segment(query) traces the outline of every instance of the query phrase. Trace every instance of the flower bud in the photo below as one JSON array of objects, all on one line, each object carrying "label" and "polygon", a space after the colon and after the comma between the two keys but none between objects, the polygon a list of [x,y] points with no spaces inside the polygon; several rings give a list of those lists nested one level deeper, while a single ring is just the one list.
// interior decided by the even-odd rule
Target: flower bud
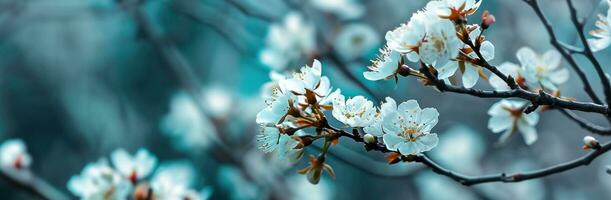
[{"label": "flower bud", "polygon": [[372,144],[376,142],[376,140],[375,136],[374,136],[370,134],[365,134],[363,138],[366,143],[368,144]]},{"label": "flower bud", "polygon": [[584,144],[583,148],[586,149],[599,149],[601,147],[600,144],[594,137],[590,136],[585,136],[583,140]]},{"label": "flower bud", "polygon": [[489,11],[485,10],[482,16],[482,22],[481,24],[483,29],[486,29],[496,21],[495,16],[489,13]]}]

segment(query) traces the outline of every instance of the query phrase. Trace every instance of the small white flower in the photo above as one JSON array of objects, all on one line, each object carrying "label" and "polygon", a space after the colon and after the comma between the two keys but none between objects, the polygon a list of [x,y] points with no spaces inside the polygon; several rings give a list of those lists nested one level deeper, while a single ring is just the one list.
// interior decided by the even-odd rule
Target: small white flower
[{"label": "small white flower", "polygon": [[[514,78],[514,80],[519,81],[520,77],[521,68],[519,65],[509,62],[505,62],[500,65],[499,65],[497,69],[504,74],[510,76]],[[493,74],[489,77],[489,82],[493,88],[498,91],[509,91],[511,88],[507,85],[508,84],[504,81],[499,77]]]},{"label": "small white flower", "polygon": [[418,11],[414,13],[407,24],[403,24],[391,31],[388,31],[385,36],[388,48],[392,50],[403,54],[407,54],[411,62],[416,62],[418,59],[416,52],[426,34],[426,26],[425,26],[428,16],[424,11]]},{"label": "small white flower", "polygon": [[206,188],[200,192],[196,192],[190,188],[192,184],[196,173],[194,168],[190,163],[183,161],[176,161],[174,162],[169,162],[162,164],[152,177],[150,184],[154,196],[153,199],[168,200],[181,200],[188,199],[193,200],[208,199],[211,193],[211,188]]},{"label": "small white flower", "polygon": [[359,4],[357,1],[353,0],[311,0],[311,3],[317,8],[323,11],[333,13],[342,19],[346,20],[353,19],[361,17],[365,13],[365,9],[363,5]]},{"label": "small white flower", "polygon": [[[300,159],[303,154],[303,148],[298,148],[300,143],[287,134],[280,133],[277,127],[262,127],[261,132],[256,136],[257,144],[258,148],[264,152],[269,153],[275,151],[278,153],[278,158],[283,159],[288,158],[289,161],[295,161]],[[294,134],[300,134],[299,132]]]},{"label": "small white flower", "polygon": [[278,89],[273,92],[275,93],[272,98],[268,99],[266,103],[268,104],[264,109],[257,113],[256,119],[256,123],[262,125],[274,125],[282,122],[285,117],[290,109],[290,102],[292,102],[295,96],[289,92],[283,92]]},{"label": "small white flower", "polygon": [[294,92],[298,94],[305,94],[307,89],[320,95],[327,95],[330,91],[330,83],[328,78],[322,76],[322,65],[316,58],[313,62],[312,66],[304,66],[297,72],[293,73],[292,78],[289,79],[279,80],[279,84],[285,87],[290,91]]},{"label": "small white flower", "polygon": [[336,37],[334,44],[334,49],[339,55],[342,59],[350,61],[364,56],[366,53],[370,53],[380,42],[380,39],[375,30],[370,26],[366,24],[362,23],[355,23],[344,26],[341,31]]},{"label": "small white flower", "polygon": [[590,46],[592,51],[596,52],[604,49],[608,47],[611,43],[611,25],[609,24],[611,21],[611,7],[607,12],[607,16],[600,15],[599,14],[598,19],[595,24],[597,28],[598,29],[591,30],[590,34],[595,37],[587,40]]},{"label": "small white flower", "polygon": [[111,153],[111,159],[112,163],[117,170],[125,177],[134,183],[146,177],[151,174],[157,163],[157,158],[147,150],[140,148],[134,156],[130,155],[126,150],[122,149],[117,149]]},{"label": "small white flower", "polygon": [[383,136],[384,143],[389,150],[398,151],[404,155],[413,155],[428,151],[435,147],[438,142],[437,134],[429,132],[437,124],[439,114],[435,108],[429,108],[421,109],[415,100],[410,100],[400,104],[398,107],[397,112],[393,112],[384,118],[383,126],[385,134]]},{"label": "small white flower", "polygon": [[105,159],[102,159],[96,162],[88,164],[82,171],[80,175],[72,176],[67,184],[68,189],[82,200],[126,200],[132,189],[132,185],[128,180],[124,178],[110,167]]},{"label": "small white flower", "polygon": [[418,55],[423,62],[434,66],[435,67],[442,67],[452,59],[457,57],[459,53],[459,49],[464,45],[458,38],[456,35],[456,30],[454,25],[451,21],[435,18],[433,18],[426,22],[426,35],[418,50]]},{"label": "small white flower", "polygon": [[[438,72],[439,72],[438,77],[440,79],[446,79],[455,74],[460,65],[464,65],[464,70],[462,76],[462,82],[464,87],[468,88],[472,88],[476,84],[479,79],[482,68],[474,63],[459,59],[463,56],[458,54],[458,58],[455,59],[442,66],[437,68]],[[495,49],[494,45],[490,41],[485,41],[481,43],[480,52],[483,58],[487,61],[494,60]],[[469,33],[470,40],[475,43],[481,32],[479,26],[475,25],[475,29]],[[464,53],[470,58],[480,58],[475,52],[471,51],[472,52]],[[463,45],[465,49],[472,49],[466,45]]]},{"label": "small white flower", "polygon": [[557,51],[551,50],[540,56],[531,49],[527,47],[521,47],[516,54],[517,57],[522,67],[523,75],[529,85],[541,85],[543,88],[554,91],[558,90],[556,86],[567,81],[569,77],[569,71],[565,68],[559,68],[561,60],[561,55]]},{"label": "small white flower", "polygon": [[172,143],[178,150],[186,152],[200,152],[210,146],[215,138],[216,132],[217,131],[215,127],[207,116],[202,114],[198,109],[194,101],[186,94],[181,92],[173,96],[170,103],[170,111],[163,119],[161,125],[160,125],[163,133],[170,137]]},{"label": "small white flower", "polygon": [[374,81],[384,79],[390,78],[396,75],[399,67],[399,63],[401,56],[399,52],[391,50],[387,48],[382,48],[380,51],[380,56],[375,60],[373,62],[371,66],[369,66],[369,70],[363,73],[364,77],[368,80]]},{"label": "small white flower", "polygon": [[290,62],[311,53],[315,47],[315,31],[314,26],[310,23],[305,22],[301,15],[298,13],[292,12],[285,17],[283,24],[272,24],[266,38],[266,48],[259,54],[261,62],[267,65],[274,70],[284,70]]},{"label": "small white flower", "polygon": [[452,17],[452,13],[457,13],[461,15],[466,16],[470,15],[476,12],[480,6],[483,0],[433,0],[426,4],[425,9],[435,14],[444,18]]},{"label": "small white flower", "polygon": [[382,126],[384,118],[392,113],[396,112],[397,110],[397,105],[394,99],[390,98],[391,97],[386,97],[386,102],[383,102],[380,107],[379,111],[376,115],[373,123],[369,126],[362,128],[365,132],[374,136],[380,137],[384,134]]},{"label": "small white flower", "polygon": [[488,123],[488,128],[495,133],[503,132],[499,140],[500,143],[505,142],[511,135],[517,131],[519,131],[522,135],[526,144],[530,145],[534,143],[538,138],[535,126],[539,120],[539,116],[537,112],[533,112],[529,114],[522,113],[524,109],[527,105],[527,103],[523,101],[507,100],[504,99],[494,104],[489,110],[488,113],[491,117]]},{"label": "small white flower", "polygon": [[29,168],[32,162],[31,157],[27,152],[25,143],[19,139],[11,139],[4,142],[0,147],[0,163],[3,168],[7,168],[19,170],[25,168]]},{"label": "small white flower", "polygon": [[203,93],[204,97],[203,96],[203,101],[207,114],[212,117],[221,118],[226,117],[232,109],[233,103],[235,103],[235,100],[232,95],[227,88],[221,87],[223,86],[212,86],[204,89]]},{"label": "small white flower", "polygon": [[340,95],[333,103],[333,109],[332,114],[334,118],[347,125],[351,127],[365,127],[370,125],[374,122],[376,110],[375,109],[372,102],[368,100],[362,96],[358,96],[345,100],[344,95]]}]

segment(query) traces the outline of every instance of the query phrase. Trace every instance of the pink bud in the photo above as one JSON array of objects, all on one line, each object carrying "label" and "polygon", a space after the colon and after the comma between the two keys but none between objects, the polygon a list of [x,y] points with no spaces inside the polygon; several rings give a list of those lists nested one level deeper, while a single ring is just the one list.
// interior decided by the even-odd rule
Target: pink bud
[{"label": "pink bud", "polygon": [[487,28],[494,23],[495,23],[496,20],[494,15],[490,14],[489,11],[485,10],[482,16],[482,26],[485,30]]}]

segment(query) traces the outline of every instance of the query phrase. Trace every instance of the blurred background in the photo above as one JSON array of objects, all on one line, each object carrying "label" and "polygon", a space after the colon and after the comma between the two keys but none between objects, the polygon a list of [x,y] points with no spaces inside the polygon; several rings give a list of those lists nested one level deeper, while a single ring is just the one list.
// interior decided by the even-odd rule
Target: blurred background
[{"label": "blurred background", "polygon": [[[556,111],[543,112],[538,126],[539,141],[528,147],[518,135],[505,144],[496,146],[498,136],[487,129],[487,110],[497,100],[476,98],[455,94],[441,94],[411,78],[376,82],[365,81],[362,74],[383,45],[385,32],[407,21],[411,14],[426,5],[426,0],[118,0],[0,0],[0,139],[22,138],[33,158],[32,171],[65,193],[67,180],[86,165],[108,155],[119,147],[134,153],[138,148],[147,148],[163,162],[180,161],[189,163],[196,169],[195,180],[197,188],[211,186],[213,199],[554,199],[611,199],[611,176],[603,172],[611,162],[611,154],[603,156],[588,166],[536,180],[507,184],[495,183],[466,187],[436,174],[416,163],[385,164],[382,153],[368,153],[360,146],[343,139],[327,160],[335,168],[337,179],[324,177],[318,185],[311,185],[295,171],[306,166],[307,158],[293,166],[255,149],[254,137],[259,131],[254,116],[266,104],[261,97],[261,86],[270,79],[270,71],[284,73],[311,63],[314,58],[322,60],[323,74],[329,77],[334,88],[341,88],[346,96],[375,94],[374,99],[390,96],[400,101],[416,98],[422,107],[436,107],[440,113],[440,122],[433,130],[439,134],[440,144],[429,154],[448,168],[472,175],[537,169],[574,159],[584,154],[581,140],[588,133]],[[520,1],[499,1],[485,0],[477,13],[470,18],[470,23],[479,23],[482,11],[488,10],[496,16],[497,22],[487,33],[487,38],[496,45],[496,58],[490,63],[517,62],[514,51],[523,46],[528,46],[541,53],[550,49],[549,38],[540,22],[527,5]],[[564,0],[541,0],[540,3],[562,41],[580,46]],[[608,7],[603,0],[576,1],[580,16],[588,17],[588,31],[599,13],[605,14]],[[561,89],[564,95],[588,101],[578,78],[573,75]],[[32,196],[15,189],[7,181],[0,181],[1,199],[27,199]],[[593,69],[583,57],[576,56],[598,92],[602,90]],[[603,64],[610,63],[608,50],[596,54]],[[587,118],[599,124],[608,123],[602,118],[585,114]],[[480,80],[476,87],[491,88],[488,84]],[[314,147],[306,153],[317,153]]]}]

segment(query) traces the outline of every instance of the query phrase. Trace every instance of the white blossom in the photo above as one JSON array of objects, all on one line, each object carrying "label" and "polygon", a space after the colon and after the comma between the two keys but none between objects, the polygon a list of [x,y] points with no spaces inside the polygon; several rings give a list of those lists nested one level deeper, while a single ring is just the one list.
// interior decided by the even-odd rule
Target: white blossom
[{"label": "white blossom", "polygon": [[401,56],[399,52],[391,50],[387,48],[382,48],[380,51],[380,56],[375,60],[371,62],[373,62],[371,66],[369,66],[369,71],[364,72],[363,74],[366,79],[373,81],[390,78],[396,75],[399,67],[399,63]]},{"label": "white blossom", "polygon": [[435,67],[442,67],[452,59],[457,57],[460,49],[464,44],[459,40],[456,34],[456,30],[454,24],[450,21],[432,17],[426,22],[426,35],[418,50],[418,55],[421,61],[427,64],[433,65]]},{"label": "white blossom", "polygon": [[453,12],[455,13],[459,13],[463,15],[470,15],[476,12],[480,6],[483,0],[433,0],[426,4],[425,9],[439,16],[446,17],[451,16]]},{"label": "white blossom", "polygon": [[186,199],[193,200],[203,200],[208,199],[211,194],[212,190],[208,187],[199,192],[196,191],[190,188],[192,186],[193,180],[196,174],[194,168],[190,163],[182,161],[177,161],[175,162],[168,162],[161,165],[157,170],[151,179],[150,185],[155,199],[164,200],[182,200]]},{"label": "white blossom", "polygon": [[353,60],[364,56],[379,45],[380,39],[378,35],[374,29],[370,26],[366,24],[362,23],[353,23],[342,27],[341,31],[338,33],[334,42],[334,49],[343,60]]},{"label": "white blossom", "polygon": [[[288,158],[289,161],[297,161],[302,157],[303,153],[303,148],[298,148],[300,144],[299,142],[288,135],[280,132],[278,128],[274,127],[262,127],[260,133],[256,137],[257,147],[264,152],[268,153],[276,151],[278,154],[279,159],[283,159]],[[294,133],[298,135],[301,133]]]},{"label": "white blossom", "polygon": [[146,177],[151,174],[155,167],[157,163],[157,158],[152,154],[148,150],[141,148],[133,156],[128,153],[125,149],[117,149],[111,153],[111,161],[117,171],[134,183]]},{"label": "white blossom", "polygon": [[488,112],[491,117],[488,123],[488,127],[492,132],[497,133],[503,132],[499,140],[500,144],[504,142],[515,132],[519,131],[522,135],[526,144],[531,145],[538,139],[537,132],[534,126],[536,125],[539,119],[539,115],[536,111],[529,114],[522,113],[528,102],[504,99],[492,105]]},{"label": "white blossom", "polygon": [[407,24],[403,24],[391,31],[388,31],[385,36],[388,48],[392,50],[403,54],[407,54],[411,62],[416,62],[418,59],[416,51],[426,34],[426,25],[427,16],[426,12],[418,11],[414,13]]},{"label": "white blossom", "polygon": [[71,177],[67,184],[69,190],[78,197],[83,200],[122,200],[127,199],[132,189],[132,184],[112,168],[108,164],[107,160],[103,159],[96,162],[88,164],[82,171],[81,174]]},{"label": "white blossom", "polygon": [[0,164],[2,168],[15,169],[17,170],[30,167],[32,160],[26,149],[26,145],[22,140],[18,139],[9,139],[2,143],[0,147]]},{"label": "white blossom", "polygon": [[216,131],[217,131],[215,127],[207,116],[202,114],[198,109],[194,101],[185,93],[181,92],[173,96],[170,103],[170,112],[162,119],[161,128],[163,133],[171,138],[172,143],[178,150],[186,152],[192,152],[196,153],[209,147],[215,139]]},{"label": "white blossom", "polygon": [[343,95],[339,95],[339,96],[333,103],[333,109],[332,114],[334,118],[347,125],[351,127],[365,127],[371,125],[374,121],[376,111],[373,105],[373,103],[362,96],[358,96],[350,98],[347,101]]},{"label": "white blossom", "polygon": [[396,112],[397,110],[397,105],[394,99],[390,98],[391,97],[386,97],[386,102],[383,102],[380,107],[379,112],[376,113],[374,121],[371,125],[368,126],[363,128],[365,132],[374,136],[380,137],[384,134],[382,125],[384,118],[392,113]]},{"label": "white blossom", "polygon": [[590,31],[590,36],[591,34],[594,38],[587,39],[589,45],[590,45],[591,50],[595,52],[598,51],[602,50],[608,47],[611,43],[611,25],[609,24],[611,21],[611,7],[610,7],[607,12],[607,16],[599,15],[598,18],[599,18],[595,23],[597,29]]},{"label": "white blossom", "polygon": [[397,111],[390,114],[384,118],[383,126],[385,134],[383,136],[383,141],[387,148],[394,151],[398,150],[402,155],[412,155],[421,153],[430,150],[436,146],[438,142],[437,134],[429,132],[437,124],[439,114],[435,108],[429,108],[421,109],[415,100],[410,100],[399,104]]},{"label": "white blossom", "polygon": [[342,19],[346,20],[353,19],[361,17],[365,13],[365,9],[363,5],[359,4],[356,0],[310,0],[313,5],[317,8],[323,11],[333,13]]},{"label": "white blossom", "polygon": [[232,109],[232,105],[236,102],[231,93],[228,92],[228,88],[221,86],[216,85],[208,87],[203,90],[203,103],[206,113],[212,117],[221,118],[226,117]]},{"label": "white blossom", "polygon": [[261,52],[259,56],[262,63],[268,66],[273,70],[284,70],[290,62],[311,53],[315,47],[315,28],[311,23],[305,22],[302,16],[299,13],[294,12],[287,14],[282,24],[272,24],[269,29],[266,39],[266,48]]},{"label": "white blossom", "polygon": [[[438,77],[440,79],[445,79],[455,74],[461,64],[465,67],[463,69],[462,80],[463,86],[467,88],[472,88],[476,84],[479,79],[482,68],[479,66],[469,61],[464,61],[457,58],[453,60],[442,66],[437,68],[438,72],[439,72]],[[480,52],[483,58],[487,61],[494,60],[495,49],[494,45],[490,41],[485,41],[481,43]],[[470,40],[474,43],[477,41],[479,36],[481,32],[480,27],[476,25],[474,30],[469,33]],[[479,58],[475,51],[470,51],[472,52],[464,53],[470,58]],[[466,45],[463,45],[465,48],[472,49]]]},{"label": "white blossom", "polygon": [[520,62],[522,69],[524,78],[525,78],[529,85],[539,85],[546,89],[554,91],[558,90],[556,86],[567,81],[569,77],[569,71],[565,68],[559,68],[561,60],[561,55],[557,51],[551,50],[540,56],[531,49],[527,47],[523,47],[515,54]]}]

